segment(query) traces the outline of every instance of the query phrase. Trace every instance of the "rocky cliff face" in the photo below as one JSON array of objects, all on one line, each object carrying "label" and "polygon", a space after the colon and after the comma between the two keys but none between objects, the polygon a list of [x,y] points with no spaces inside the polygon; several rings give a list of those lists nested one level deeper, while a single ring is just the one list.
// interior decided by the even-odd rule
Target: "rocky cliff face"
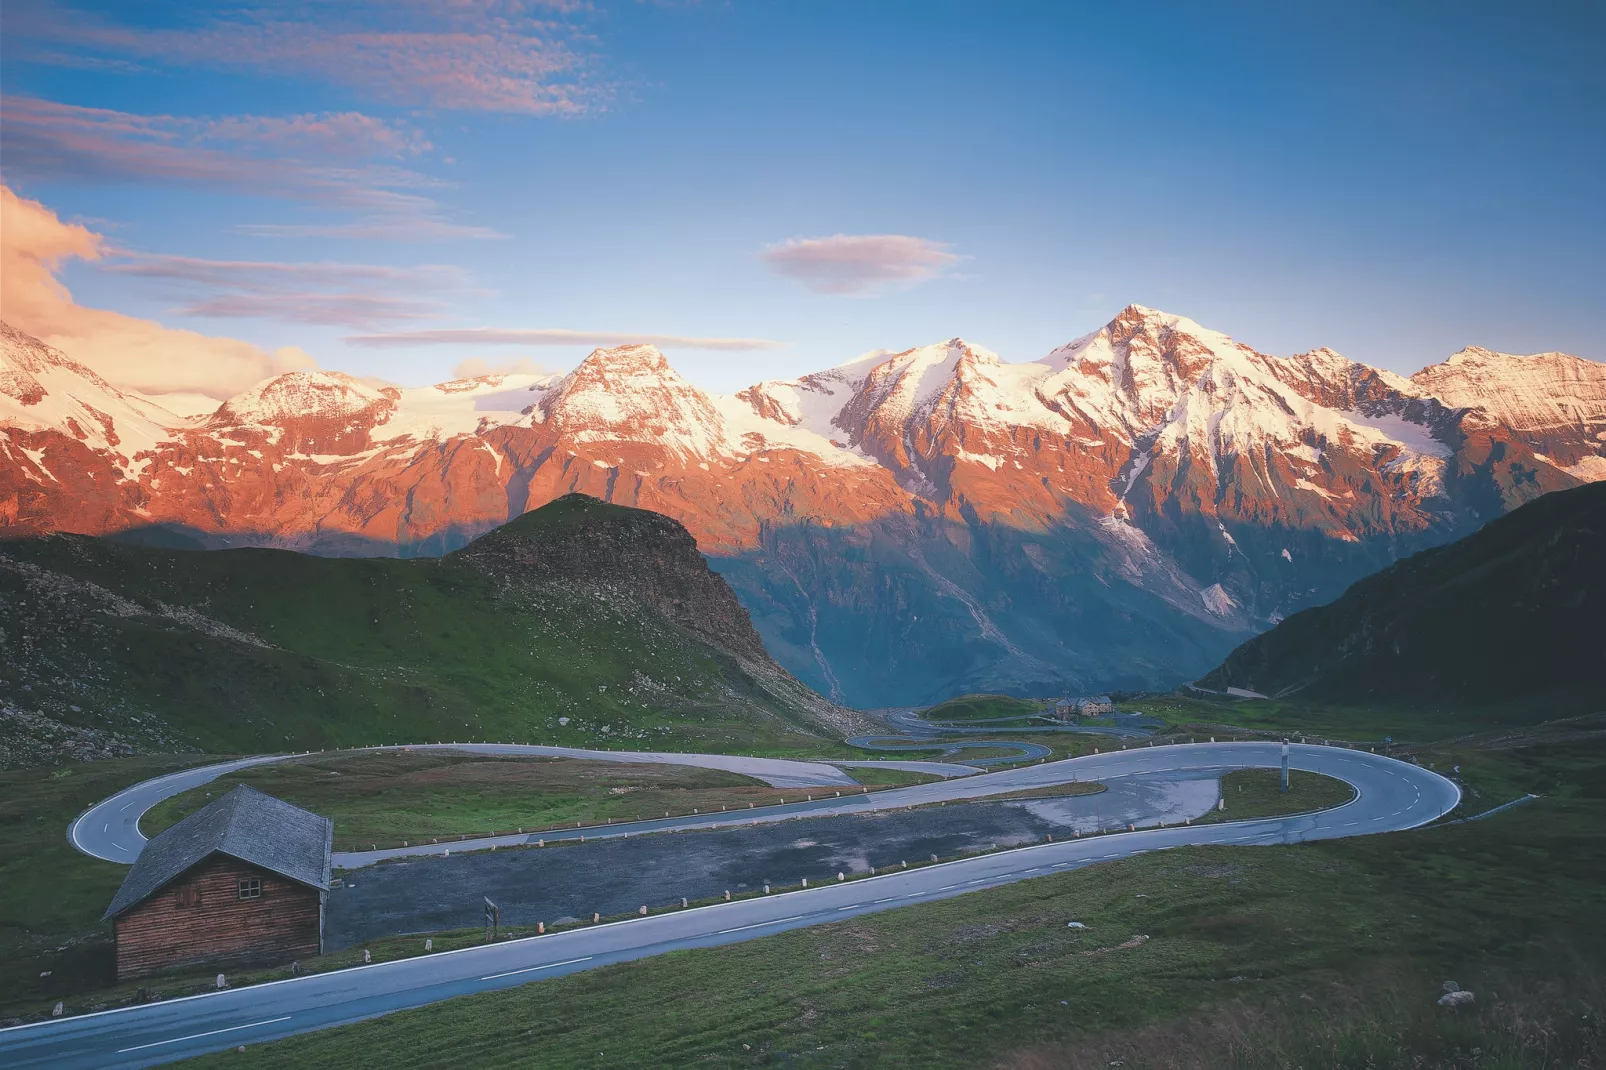
[{"label": "rocky cliff face", "polygon": [[588,590],[617,591],[641,602],[653,612],[741,660],[769,660],[749,617],[724,581],[707,566],[689,532],[672,518],[645,510],[621,509],[583,494],[570,494],[489,532],[450,556],[514,586],[568,583]]},{"label": "rocky cliff face", "polygon": [[1599,365],[1555,353],[1516,358],[1469,350],[1408,380],[1324,350],[1275,358],[1181,317],[1132,305],[1103,328],[1030,363],[1015,364],[962,339],[864,359],[794,380],[762,382],[733,396],[709,395],[686,381],[649,345],[598,350],[565,376],[487,376],[417,389],[375,388],[335,372],[295,373],[264,382],[200,421],[165,415],[15,331],[0,337],[0,524],[13,531],[66,530],[206,546],[273,545],[339,555],[437,555],[546,502],[577,492],[677,518],[738,593],[780,663],[826,693],[860,706],[917,702],[962,690],[1040,691],[1154,685],[1198,674],[1239,641],[1408,553],[1456,537],[1538,495],[1606,475],[1606,380]]}]

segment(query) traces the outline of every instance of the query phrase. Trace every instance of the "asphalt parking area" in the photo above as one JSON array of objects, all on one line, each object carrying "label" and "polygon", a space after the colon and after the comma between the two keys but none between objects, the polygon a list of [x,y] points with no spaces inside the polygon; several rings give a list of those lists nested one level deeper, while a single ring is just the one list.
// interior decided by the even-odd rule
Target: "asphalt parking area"
[{"label": "asphalt parking area", "polygon": [[1193,773],[1139,775],[1114,780],[1102,794],[1014,801],[953,803],[914,810],[802,818],[754,826],[651,834],[539,848],[519,848],[404,859],[350,871],[331,892],[326,919],[326,945],[331,951],[383,936],[477,926],[483,922],[483,901],[487,896],[501,907],[502,924],[524,926],[680,904],[681,897],[697,900],[757,890],[767,883],[778,886],[834,881],[837,873],[860,874],[900,863],[1044,841],[1047,836],[1128,824],[1170,823],[1203,814],[1215,803],[1218,779]]}]

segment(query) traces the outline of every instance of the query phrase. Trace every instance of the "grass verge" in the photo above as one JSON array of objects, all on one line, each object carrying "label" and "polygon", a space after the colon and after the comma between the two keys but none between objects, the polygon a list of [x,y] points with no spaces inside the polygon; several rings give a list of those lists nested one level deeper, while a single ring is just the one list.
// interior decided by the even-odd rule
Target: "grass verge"
[{"label": "grass verge", "polygon": [[867,766],[856,766],[845,769],[849,774],[862,784],[869,786],[900,787],[936,782],[948,779],[938,775],[915,771]]},{"label": "grass verge", "polygon": [[575,759],[501,758],[433,751],[388,752],[306,758],[242,770],[158,804],[142,821],[142,830],[150,837],[238,784],[246,784],[333,819],[337,845],[378,843],[387,847],[439,837],[570,827],[719,810],[771,805],[790,796],[795,802],[805,797],[804,789],[777,789],[740,774],[687,766],[627,764]]},{"label": "grass verge", "polygon": [[1323,774],[1297,770],[1291,771],[1289,789],[1285,794],[1280,788],[1280,770],[1255,768],[1231,771],[1221,778],[1223,809],[1213,811],[1199,822],[1236,821],[1323,810],[1345,804],[1355,797],[1355,790],[1346,782]]}]

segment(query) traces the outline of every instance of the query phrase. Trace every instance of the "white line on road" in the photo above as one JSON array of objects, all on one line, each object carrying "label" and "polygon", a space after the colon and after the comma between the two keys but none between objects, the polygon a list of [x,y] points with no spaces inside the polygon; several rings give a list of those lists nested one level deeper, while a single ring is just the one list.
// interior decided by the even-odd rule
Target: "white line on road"
[{"label": "white line on road", "polygon": [[537,971],[551,969],[590,960],[593,956],[586,957],[552,963],[489,975],[480,978],[481,982],[496,979]]},{"label": "white line on road", "polygon": [[120,1054],[222,1034],[290,1020],[292,1016],[288,1015],[282,1017],[175,1038],[119,1049],[117,1053]]},{"label": "white line on road", "polygon": [[778,919],[727,929],[716,931],[720,935],[752,929],[769,925],[773,925],[801,919],[807,915],[800,915]]}]

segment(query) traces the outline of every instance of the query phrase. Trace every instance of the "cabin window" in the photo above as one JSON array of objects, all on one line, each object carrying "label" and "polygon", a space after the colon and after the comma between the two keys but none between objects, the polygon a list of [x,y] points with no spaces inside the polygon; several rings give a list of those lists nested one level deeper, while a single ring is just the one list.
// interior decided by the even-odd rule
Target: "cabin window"
[{"label": "cabin window", "polygon": [[199,905],[200,900],[198,887],[192,885],[177,887],[176,894],[176,905],[180,907],[193,907]]},{"label": "cabin window", "polygon": [[262,894],[262,886],[260,878],[243,878],[238,881],[238,899],[243,901],[260,898]]}]

